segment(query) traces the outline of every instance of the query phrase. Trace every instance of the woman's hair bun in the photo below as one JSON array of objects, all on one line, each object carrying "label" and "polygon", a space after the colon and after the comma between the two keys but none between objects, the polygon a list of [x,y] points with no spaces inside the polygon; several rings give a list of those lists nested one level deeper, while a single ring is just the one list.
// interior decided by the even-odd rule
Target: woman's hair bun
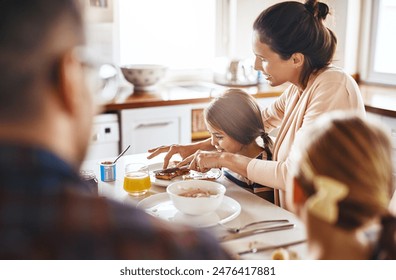
[{"label": "woman's hair bun", "polygon": [[329,9],[328,5],[322,2],[318,2],[317,0],[307,0],[304,5],[307,10],[316,18],[319,20],[324,20],[328,14],[329,13]]}]

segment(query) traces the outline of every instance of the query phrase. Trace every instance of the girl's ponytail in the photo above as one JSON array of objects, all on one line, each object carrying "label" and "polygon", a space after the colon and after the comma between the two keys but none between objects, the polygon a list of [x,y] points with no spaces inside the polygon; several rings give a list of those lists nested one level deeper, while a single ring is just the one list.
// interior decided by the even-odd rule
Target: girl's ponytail
[{"label": "girl's ponytail", "polygon": [[264,144],[264,149],[267,155],[267,160],[272,160],[273,158],[272,150],[273,146],[273,142],[269,135],[267,133],[263,131],[260,136],[263,140]]}]

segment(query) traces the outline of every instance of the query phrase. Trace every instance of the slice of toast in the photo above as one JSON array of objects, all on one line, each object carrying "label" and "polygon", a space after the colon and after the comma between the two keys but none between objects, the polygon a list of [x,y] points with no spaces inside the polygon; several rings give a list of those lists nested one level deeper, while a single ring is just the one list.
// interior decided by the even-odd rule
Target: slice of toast
[{"label": "slice of toast", "polygon": [[189,174],[190,170],[187,168],[169,168],[171,169],[160,170],[155,172],[155,176],[157,179],[166,180],[172,180],[173,178],[187,174]]}]

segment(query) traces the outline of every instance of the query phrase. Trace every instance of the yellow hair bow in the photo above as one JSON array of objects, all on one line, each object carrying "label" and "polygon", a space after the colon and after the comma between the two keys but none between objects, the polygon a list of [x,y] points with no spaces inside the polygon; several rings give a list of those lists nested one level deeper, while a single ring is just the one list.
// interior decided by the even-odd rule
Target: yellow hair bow
[{"label": "yellow hair bow", "polygon": [[349,191],[347,185],[329,177],[323,176],[314,176],[313,183],[317,191],[315,195],[308,200],[307,205],[309,211],[316,216],[321,219],[330,223],[335,223],[338,219],[338,207],[337,203],[341,200],[346,197]]}]

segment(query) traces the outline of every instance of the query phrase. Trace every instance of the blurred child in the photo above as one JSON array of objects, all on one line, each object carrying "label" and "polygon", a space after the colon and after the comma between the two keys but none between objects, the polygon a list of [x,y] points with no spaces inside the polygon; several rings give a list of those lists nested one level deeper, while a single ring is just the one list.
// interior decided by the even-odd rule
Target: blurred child
[{"label": "blurred child", "polygon": [[295,152],[292,156],[292,163],[287,192],[288,206],[296,212],[306,223],[309,249],[313,259],[396,259],[396,218],[390,214],[388,207],[392,191],[392,168],[390,140],[385,132],[380,128],[380,124],[373,124],[355,115],[350,115],[343,113],[325,115],[320,119],[297,140]]},{"label": "blurred child", "polygon": [[[254,97],[239,89],[229,89],[221,96],[212,101],[204,111],[204,115],[207,128],[211,135],[211,145],[215,147],[218,152],[228,152],[243,155],[252,158],[272,160],[272,141],[269,135],[265,132],[260,107]],[[224,176],[238,185],[247,189],[271,202],[274,202],[274,194],[273,189],[253,182],[242,176],[223,167]]]}]

